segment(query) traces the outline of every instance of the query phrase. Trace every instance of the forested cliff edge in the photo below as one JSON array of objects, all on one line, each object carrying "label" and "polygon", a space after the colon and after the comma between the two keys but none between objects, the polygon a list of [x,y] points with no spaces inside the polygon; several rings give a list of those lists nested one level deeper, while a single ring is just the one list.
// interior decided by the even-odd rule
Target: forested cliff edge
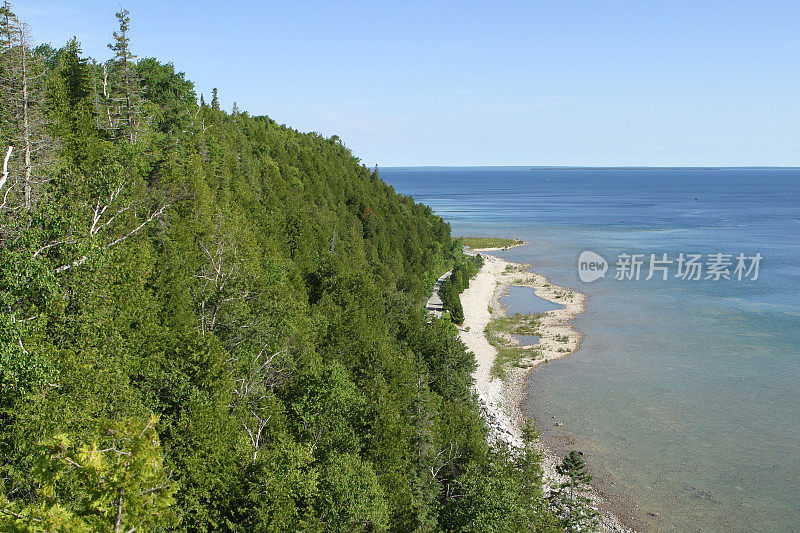
[{"label": "forested cliff edge", "polygon": [[531,448],[519,455],[489,448],[471,385],[474,362],[449,321],[429,318],[422,306],[437,277],[464,259],[447,223],[408,196],[400,195],[354,157],[338,138],[300,132],[241,110],[221,111],[215,92],[208,103],[172,64],[134,56],[128,11],[118,13],[107,61],[86,58],[76,38],[59,48],[32,44],[27,30],[6,3],[0,15],[0,146],[4,165],[0,183],[0,523],[2,531],[558,531],[571,526],[552,513],[542,492],[538,453]]}]

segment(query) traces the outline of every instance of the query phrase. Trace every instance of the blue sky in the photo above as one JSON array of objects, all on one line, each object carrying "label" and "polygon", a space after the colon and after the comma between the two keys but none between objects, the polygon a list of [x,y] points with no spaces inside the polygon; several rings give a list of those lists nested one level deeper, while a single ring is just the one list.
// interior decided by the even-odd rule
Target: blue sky
[{"label": "blue sky", "polygon": [[[207,96],[218,86],[222,105],[229,110],[233,102],[253,114],[264,114],[298,129],[338,135],[367,165],[731,165],[800,165],[800,2],[671,2],[667,1],[529,2],[341,2],[163,1],[123,2],[132,14],[132,45],[139,56],[171,61]],[[120,2],[19,0],[13,4],[38,41],[60,45],[76,34],[87,55],[105,59]]]}]

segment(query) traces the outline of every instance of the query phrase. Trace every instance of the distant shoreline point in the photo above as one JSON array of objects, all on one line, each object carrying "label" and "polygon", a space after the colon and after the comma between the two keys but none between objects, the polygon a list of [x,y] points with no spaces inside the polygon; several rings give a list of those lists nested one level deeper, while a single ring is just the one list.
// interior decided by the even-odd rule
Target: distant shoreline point
[{"label": "distant shoreline point", "polygon": [[513,238],[487,237],[459,237],[463,245],[473,252],[503,251],[512,248],[528,244],[521,239]]}]

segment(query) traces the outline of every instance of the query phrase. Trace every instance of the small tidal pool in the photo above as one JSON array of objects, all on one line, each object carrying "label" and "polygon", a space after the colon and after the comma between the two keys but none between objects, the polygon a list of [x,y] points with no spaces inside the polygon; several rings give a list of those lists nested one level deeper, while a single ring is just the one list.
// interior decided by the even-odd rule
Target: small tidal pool
[{"label": "small tidal pool", "polygon": [[563,305],[551,302],[535,295],[535,291],[532,287],[522,286],[510,286],[508,294],[500,299],[501,303],[506,307],[508,316],[516,314],[527,314],[542,313],[553,310],[564,309]]}]

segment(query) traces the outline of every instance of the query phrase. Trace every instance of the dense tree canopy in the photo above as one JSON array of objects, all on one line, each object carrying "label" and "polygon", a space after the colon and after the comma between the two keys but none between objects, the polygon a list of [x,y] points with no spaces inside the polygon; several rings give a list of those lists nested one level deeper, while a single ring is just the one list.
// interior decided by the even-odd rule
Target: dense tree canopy
[{"label": "dense tree canopy", "polygon": [[[220,111],[216,94],[207,106],[181,72],[153,58],[136,60],[127,10],[120,12],[108,62],[85,58],[75,38],[61,48],[30,48],[9,5],[1,13],[0,77],[11,90],[2,93],[0,146],[9,157],[0,197],[0,529],[24,531],[419,531],[478,531],[487,520],[502,519],[495,531],[543,529],[551,518],[540,490],[541,473],[529,464],[523,484],[519,464],[487,448],[484,426],[470,389],[474,362],[449,322],[429,319],[422,306],[438,275],[464,260],[451,240],[449,226],[426,207],[394,191],[346,149],[338,138],[298,132],[266,117]],[[22,73],[21,61],[39,70],[35,78]],[[37,124],[26,130],[19,118],[27,113]]]}]

